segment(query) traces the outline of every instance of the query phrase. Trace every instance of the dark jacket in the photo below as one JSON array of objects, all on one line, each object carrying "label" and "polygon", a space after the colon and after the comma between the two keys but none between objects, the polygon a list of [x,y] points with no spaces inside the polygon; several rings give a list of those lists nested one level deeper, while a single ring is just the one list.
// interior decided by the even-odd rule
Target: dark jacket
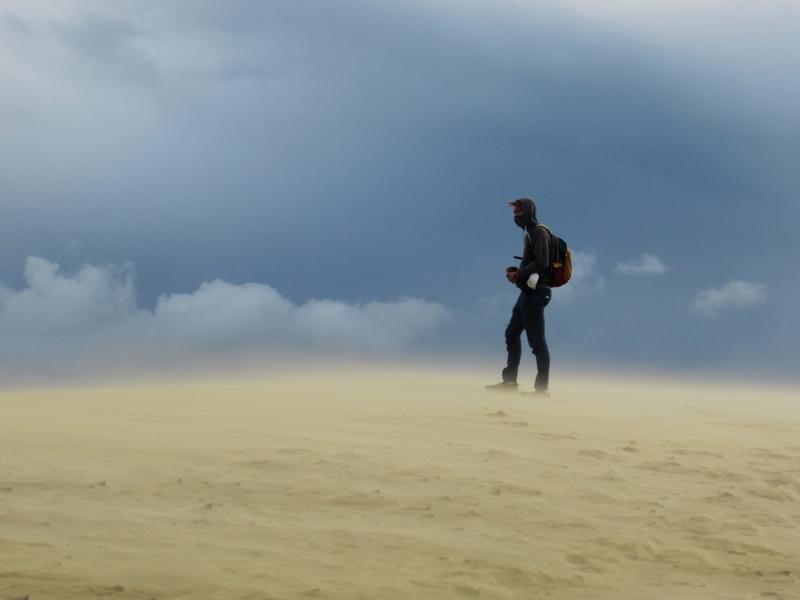
[{"label": "dark jacket", "polygon": [[536,216],[536,206],[532,199],[521,199],[523,212],[520,218],[515,220],[524,231],[524,245],[522,257],[519,267],[517,285],[521,290],[531,290],[527,285],[527,281],[531,274],[538,273],[540,277],[537,286],[547,286],[551,261],[551,235],[545,227],[539,226]]}]

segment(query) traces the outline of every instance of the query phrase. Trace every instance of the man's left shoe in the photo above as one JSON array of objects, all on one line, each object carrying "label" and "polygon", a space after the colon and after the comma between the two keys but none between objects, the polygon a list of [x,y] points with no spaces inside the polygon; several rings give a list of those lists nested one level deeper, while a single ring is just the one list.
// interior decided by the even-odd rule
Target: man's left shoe
[{"label": "man's left shoe", "polygon": [[510,392],[514,392],[518,391],[518,384],[515,382],[509,382],[504,381],[494,384],[486,385],[484,389],[496,391]]}]

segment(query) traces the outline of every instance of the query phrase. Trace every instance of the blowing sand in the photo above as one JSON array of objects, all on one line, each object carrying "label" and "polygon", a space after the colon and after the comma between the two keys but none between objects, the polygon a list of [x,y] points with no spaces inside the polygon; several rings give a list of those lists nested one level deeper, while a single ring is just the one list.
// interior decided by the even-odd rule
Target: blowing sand
[{"label": "blowing sand", "polygon": [[485,378],[455,373],[372,371],[366,376],[327,373],[298,384],[293,378],[79,390],[3,393],[0,403],[0,598],[224,599],[605,598],[800,598],[800,394],[784,391],[753,391],[626,380],[560,381],[552,399],[484,392]]}]

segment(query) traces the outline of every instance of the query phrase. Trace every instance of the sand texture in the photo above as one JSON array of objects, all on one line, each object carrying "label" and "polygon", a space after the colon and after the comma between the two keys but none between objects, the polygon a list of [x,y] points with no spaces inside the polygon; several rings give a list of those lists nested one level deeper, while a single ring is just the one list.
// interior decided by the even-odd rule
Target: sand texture
[{"label": "sand texture", "polygon": [[357,376],[349,372],[321,373],[303,382],[292,377],[0,394],[0,599],[283,599],[628,598],[633,599],[800,598],[800,394],[628,380],[579,380],[559,374],[554,396],[545,400],[483,391],[484,379],[471,374],[376,370]]}]

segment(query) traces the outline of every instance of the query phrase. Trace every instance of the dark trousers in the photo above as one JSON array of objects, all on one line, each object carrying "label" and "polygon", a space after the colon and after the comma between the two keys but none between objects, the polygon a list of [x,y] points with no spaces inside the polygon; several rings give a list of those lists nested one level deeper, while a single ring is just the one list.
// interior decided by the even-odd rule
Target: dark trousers
[{"label": "dark trousers", "polygon": [[551,289],[547,287],[538,287],[530,291],[522,291],[513,309],[511,318],[505,332],[508,355],[507,367],[502,370],[503,381],[516,383],[522,350],[521,335],[524,329],[529,344],[536,358],[538,372],[535,382],[535,390],[548,390],[549,380],[550,356],[545,336],[544,309],[551,300]]}]

